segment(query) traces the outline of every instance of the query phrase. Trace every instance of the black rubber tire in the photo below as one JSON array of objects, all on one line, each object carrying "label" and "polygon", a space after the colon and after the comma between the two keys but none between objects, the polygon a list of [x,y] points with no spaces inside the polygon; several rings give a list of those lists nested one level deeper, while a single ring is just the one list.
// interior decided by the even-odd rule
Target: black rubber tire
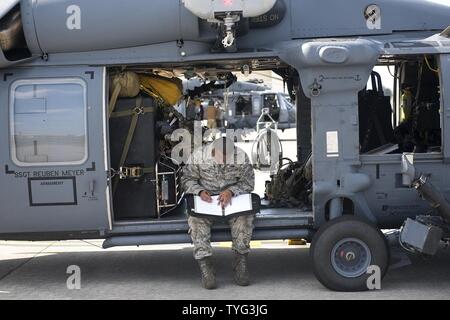
[{"label": "black rubber tire", "polygon": [[336,291],[350,292],[367,291],[367,280],[370,275],[365,273],[359,277],[353,278],[345,277],[336,272],[332,264],[331,254],[335,245],[340,241],[346,238],[355,238],[364,243],[368,248],[372,257],[370,265],[380,266],[382,279],[386,275],[389,265],[389,251],[386,239],[382,232],[374,226],[364,221],[353,216],[343,216],[329,222],[319,229],[315,235],[311,244],[310,253],[316,278],[327,288]]}]

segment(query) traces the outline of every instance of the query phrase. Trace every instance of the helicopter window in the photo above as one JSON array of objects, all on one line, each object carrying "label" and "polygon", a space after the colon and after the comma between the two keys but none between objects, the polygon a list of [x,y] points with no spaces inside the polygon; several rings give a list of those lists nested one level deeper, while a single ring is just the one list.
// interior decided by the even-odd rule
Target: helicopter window
[{"label": "helicopter window", "polygon": [[400,69],[401,76],[399,83],[399,101],[397,115],[398,113],[398,123],[395,129],[395,135],[398,141],[400,148],[403,152],[426,153],[440,153],[442,150],[442,128],[440,106],[441,108],[440,77],[440,69],[436,57],[430,56],[425,56],[416,61],[403,63]]},{"label": "helicopter window", "polygon": [[10,113],[11,117],[12,157],[15,164],[23,166],[32,166],[49,164],[56,165],[83,164],[87,159],[87,153],[86,84],[80,79],[52,79],[40,80],[18,80],[11,86]]},{"label": "helicopter window", "polygon": [[278,121],[280,116],[280,108],[278,103],[278,99],[277,95],[273,94],[267,94],[269,95],[264,95],[264,108],[269,110],[270,114],[275,121]]},{"label": "helicopter window", "polygon": [[236,115],[242,115],[246,116],[248,115],[252,115],[253,106],[252,105],[252,97],[250,96],[239,96],[239,97],[236,102]]},{"label": "helicopter window", "polygon": [[440,72],[436,57],[432,56],[418,56],[405,58],[393,62],[388,66],[378,66],[371,75],[368,86],[359,93],[360,151],[364,154],[417,153],[442,153],[442,135],[440,107]]}]

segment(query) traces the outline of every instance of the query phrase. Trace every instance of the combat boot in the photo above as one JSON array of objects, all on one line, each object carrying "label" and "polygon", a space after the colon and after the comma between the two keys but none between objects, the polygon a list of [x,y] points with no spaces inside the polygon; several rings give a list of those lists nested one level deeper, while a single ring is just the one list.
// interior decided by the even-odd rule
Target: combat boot
[{"label": "combat boot", "polygon": [[202,279],[202,283],[204,288],[209,290],[214,289],[216,288],[216,284],[215,273],[212,263],[211,258],[205,258],[203,259],[198,261],[201,273]]},{"label": "combat boot", "polygon": [[240,286],[248,286],[250,283],[250,278],[248,269],[247,264],[247,254],[241,254],[235,253],[235,256],[233,264],[234,278],[235,282]]}]

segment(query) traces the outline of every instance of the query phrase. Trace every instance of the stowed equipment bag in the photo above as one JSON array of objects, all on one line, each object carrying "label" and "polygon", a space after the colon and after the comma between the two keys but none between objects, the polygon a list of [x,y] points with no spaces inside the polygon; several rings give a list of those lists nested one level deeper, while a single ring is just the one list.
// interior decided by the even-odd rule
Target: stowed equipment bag
[{"label": "stowed equipment bag", "polygon": [[115,175],[112,179],[112,186],[115,220],[126,220],[152,218],[157,217],[156,199],[155,170],[157,150],[155,135],[156,119],[156,109],[157,105],[155,99],[145,94],[139,94],[139,89],[135,98],[128,98],[136,92],[136,84],[139,84],[137,75],[130,73],[126,73],[112,80],[112,100],[116,94],[118,99],[114,104],[110,104],[110,144],[111,166],[115,171]]}]

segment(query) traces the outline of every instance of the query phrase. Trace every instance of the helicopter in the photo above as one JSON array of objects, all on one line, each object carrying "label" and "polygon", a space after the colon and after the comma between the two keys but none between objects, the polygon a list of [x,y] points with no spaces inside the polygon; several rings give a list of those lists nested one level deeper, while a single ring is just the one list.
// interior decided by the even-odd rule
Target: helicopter
[{"label": "helicopter", "polygon": [[[293,199],[302,194],[301,205],[263,207],[255,220],[254,239],[305,239],[311,243],[310,254],[316,277],[328,289],[342,291],[369,290],[368,282],[374,269],[384,278],[390,264],[389,246],[396,245],[416,254],[431,256],[449,239],[450,203],[450,4],[442,0],[348,0],[343,2],[306,0],[129,0],[2,0],[0,6],[0,240],[33,240],[104,239],[103,247],[190,243],[181,186],[182,164],[169,157],[173,144],[169,137],[174,130],[191,126],[171,106],[188,97],[183,93],[181,79],[202,78],[201,93],[216,90],[218,83],[225,90],[236,82],[233,72],[272,71],[282,77],[294,104],[297,135],[297,158],[286,163],[281,160],[267,185],[267,198],[275,204],[287,195]],[[375,67],[387,67],[392,74],[393,97],[385,96]],[[219,224],[213,230],[212,241],[229,241],[228,227]],[[383,234],[383,229],[399,229],[392,238]]]}]

